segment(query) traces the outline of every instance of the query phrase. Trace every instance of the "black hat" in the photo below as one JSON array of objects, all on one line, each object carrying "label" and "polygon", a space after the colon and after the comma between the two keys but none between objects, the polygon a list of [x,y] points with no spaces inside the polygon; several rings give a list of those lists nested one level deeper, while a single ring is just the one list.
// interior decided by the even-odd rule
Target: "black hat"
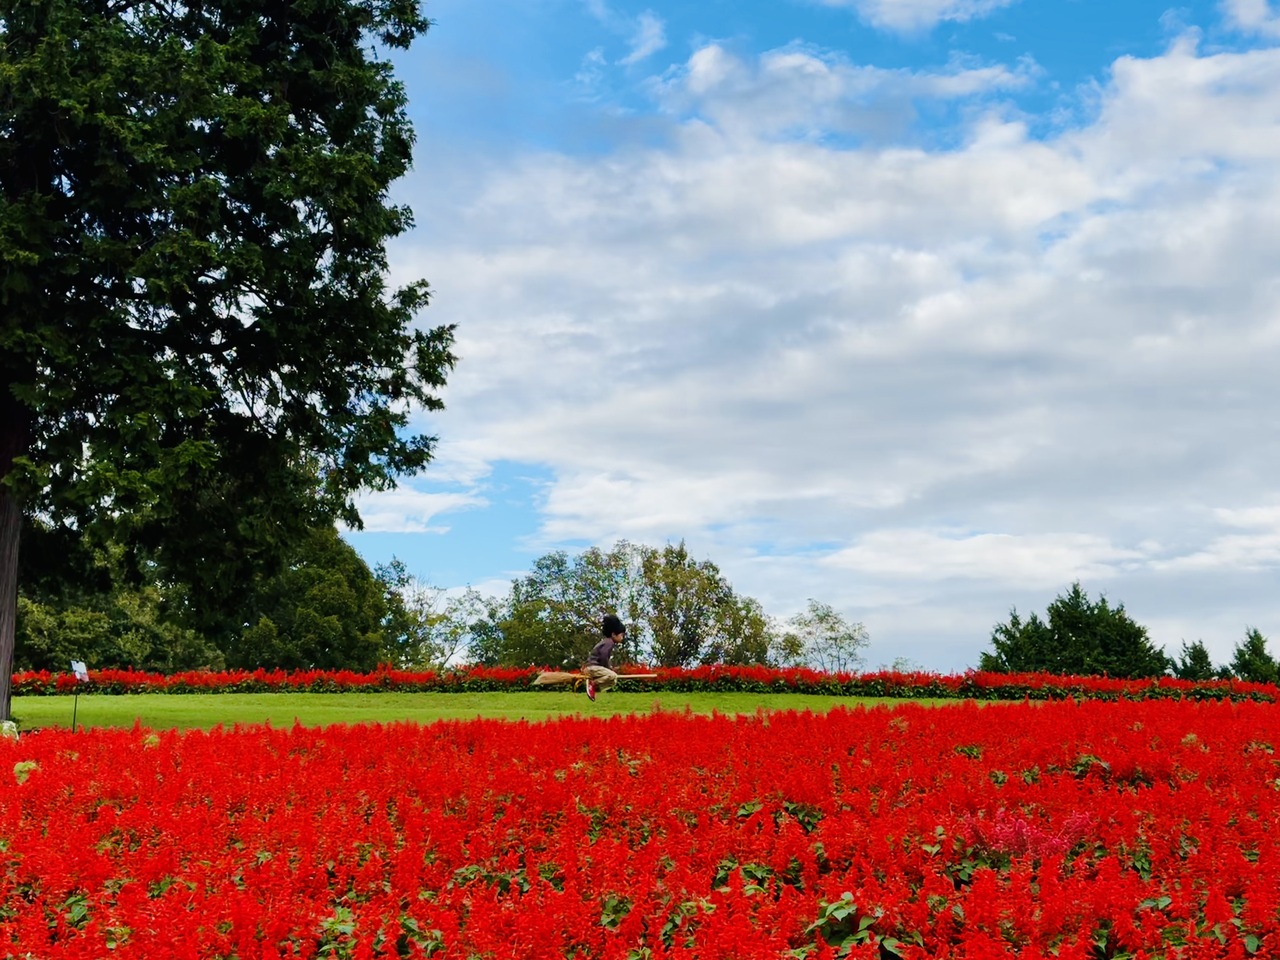
[{"label": "black hat", "polygon": [[605,636],[611,636],[619,634],[625,634],[625,628],[619,617],[613,614],[609,614],[604,616],[602,624],[602,634]]}]

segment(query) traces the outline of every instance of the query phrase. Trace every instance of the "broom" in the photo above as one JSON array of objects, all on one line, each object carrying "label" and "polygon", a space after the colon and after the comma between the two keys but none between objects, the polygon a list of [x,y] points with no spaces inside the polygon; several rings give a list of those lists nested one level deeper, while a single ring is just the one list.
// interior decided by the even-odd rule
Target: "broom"
[{"label": "broom", "polygon": [[[533,681],[534,686],[550,686],[570,683],[576,686],[578,682],[586,679],[584,674],[573,672],[551,671],[543,671]],[[619,674],[618,679],[649,678],[655,678],[658,674]]]}]

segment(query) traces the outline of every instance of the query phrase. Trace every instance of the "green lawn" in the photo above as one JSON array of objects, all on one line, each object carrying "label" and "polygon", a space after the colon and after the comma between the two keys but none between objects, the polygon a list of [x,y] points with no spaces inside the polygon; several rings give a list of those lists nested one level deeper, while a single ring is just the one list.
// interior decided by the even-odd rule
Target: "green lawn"
[{"label": "green lawn", "polygon": [[[181,729],[268,723],[276,727],[292,726],[295,722],[308,726],[370,722],[411,721],[421,723],[478,717],[539,720],[569,715],[596,716],[664,710],[708,714],[753,714],[758,711],[801,710],[824,712],[835,706],[892,706],[905,700],[781,694],[636,692],[602,694],[594,704],[581,693],[532,691],[481,693],[288,693],[169,695],[165,694],[81,695],[74,713],[77,727],[132,727],[136,722],[153,729]],[[72,724],[74,703],[71,696],[16,696],[11,711],[23,730]],[[949,700],[924,700],[915,702],[935,704],[955,703]]]}]

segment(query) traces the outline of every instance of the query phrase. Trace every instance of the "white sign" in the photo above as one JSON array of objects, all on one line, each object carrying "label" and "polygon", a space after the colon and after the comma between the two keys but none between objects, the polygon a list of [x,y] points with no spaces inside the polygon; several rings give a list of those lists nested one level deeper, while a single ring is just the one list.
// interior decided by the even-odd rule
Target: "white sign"
[{"label": "white sign", "polygon": [[83,682],[89,681],[89,677],[86,665],[84,662],[72,660],[71,663],[72,670],[77,680]]}]

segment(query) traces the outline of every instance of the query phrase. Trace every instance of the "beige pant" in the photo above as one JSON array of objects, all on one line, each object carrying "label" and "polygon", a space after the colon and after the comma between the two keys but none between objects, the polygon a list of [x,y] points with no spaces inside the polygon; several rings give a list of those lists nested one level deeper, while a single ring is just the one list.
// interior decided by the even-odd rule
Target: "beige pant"
[{"label": "beige pant", "polygon": [[597,690],[605,690],[614,686],[618,678],[618,674],[610,669],[598,665],[590,664],[583,667],[582,671],[594,684]]}]

